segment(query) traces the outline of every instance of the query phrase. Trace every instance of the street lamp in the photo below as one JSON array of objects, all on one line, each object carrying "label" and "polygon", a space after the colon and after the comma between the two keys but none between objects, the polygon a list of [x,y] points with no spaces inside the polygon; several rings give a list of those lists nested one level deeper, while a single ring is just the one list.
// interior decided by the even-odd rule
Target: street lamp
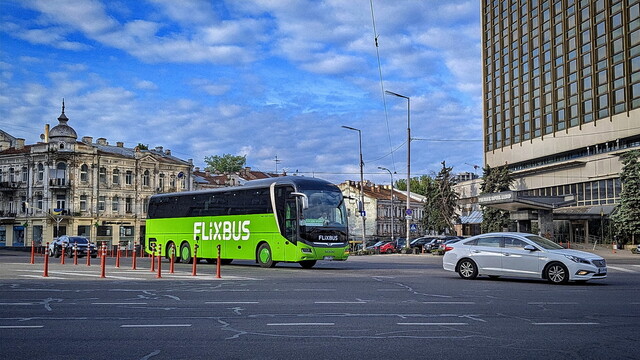
[{"label": "street lamp", "polygon": [[406,96],[386,90],[385,89],[385,93],[391,95],[398,97],[403,98],[407,100],[407,169],[406,184],[407,188],[406,207],[406,242],[405,246],[408,250],[409,246],[410,230],[411,213],[410,204],[410,144],[411,140],[410,119],[410,98]]},{"label": "street lamp", "polygon": [[361,180],[360,185],[361,209],[359,206],[360,213],[362,220],[362,250],[364,251],[366,246],[365,235],[365,220],[366,222],[365,215],[366,215],[364,207],[364,188],[363,167],[364,165],[362,153],[362,143],[361,130],[359,129],[343,125],[342,128],[358,132],[359,139],[360,173],[360,178]]},{"label": "street lamp", "polygon": [[395,212],[394,214],[393,193],[393,173],[388,168],[382,167],[378,167],[378,169],[387,171],[390,175],[391,179],[391,194],[390,198],[391,204],[391,240],[393,243],[394,239],[394,218]]}]

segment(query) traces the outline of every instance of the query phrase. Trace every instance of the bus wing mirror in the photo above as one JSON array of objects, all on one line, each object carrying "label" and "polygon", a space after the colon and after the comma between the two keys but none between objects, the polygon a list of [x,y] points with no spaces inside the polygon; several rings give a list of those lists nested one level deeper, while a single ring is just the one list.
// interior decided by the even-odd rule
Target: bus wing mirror
[{"label": "bus wing mirror", "polygon": [[298,192],[292,192],[291,195],[295,196],[300,198],[302,203],[302,208],[304,209],[308,209],[309,205],[308,198],[306,194]]}]

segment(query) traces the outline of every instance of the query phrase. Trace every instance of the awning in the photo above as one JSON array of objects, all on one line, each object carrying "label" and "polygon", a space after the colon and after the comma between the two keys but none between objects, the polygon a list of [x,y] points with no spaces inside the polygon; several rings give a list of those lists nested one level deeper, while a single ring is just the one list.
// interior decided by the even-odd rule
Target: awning
[{"label": "awning", "polygon": [[483,214],[482,211],[473,211],[467,215],[460,216],[459,218],[460,224],[478,224],[482,223],[483,218]]},{"label": "awning", "polygon": [[599,219],[602,217],[609,217],[614,210],[616,205],[593,205],[591,206],[586,206],[568,207],[558,208],[553,210],[554,220],[588,220]]}]

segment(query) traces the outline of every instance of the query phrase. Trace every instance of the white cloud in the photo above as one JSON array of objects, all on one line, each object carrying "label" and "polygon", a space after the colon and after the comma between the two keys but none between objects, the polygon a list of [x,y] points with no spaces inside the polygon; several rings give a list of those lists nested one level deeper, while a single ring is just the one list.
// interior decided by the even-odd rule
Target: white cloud
[{"label": "white cloud", "polygon": [[135,87],[139,89],[146,90],[157,90],[158,88],[158,86],[154,83],[152,81],[144,80],[137,80],[135,83]]}]

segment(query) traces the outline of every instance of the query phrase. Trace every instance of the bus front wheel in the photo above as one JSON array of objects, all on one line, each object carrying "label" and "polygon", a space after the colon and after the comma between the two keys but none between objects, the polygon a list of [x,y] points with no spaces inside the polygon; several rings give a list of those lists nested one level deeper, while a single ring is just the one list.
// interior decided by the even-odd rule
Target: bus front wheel
[{"label": "bus front wheel", "polygon": [[264,268],[271,268],[275,266],[275,262],[273,260],[271,250],[269,245],[265,243],[259,246],[257,253],[257,260],[260,266]]},{"label": "bus front wheel", "polygon": [[306,269],[310,269],[316,264],[316,260],[304,260],[299,262],[302,267],[302,268]]},{"label": "bus front wheel", "polygon": [[181,245],[180,252],[180,261],[183,263],[192,263],[193,257],[192,259],[190,248],[188,243],[185,243]]}]

